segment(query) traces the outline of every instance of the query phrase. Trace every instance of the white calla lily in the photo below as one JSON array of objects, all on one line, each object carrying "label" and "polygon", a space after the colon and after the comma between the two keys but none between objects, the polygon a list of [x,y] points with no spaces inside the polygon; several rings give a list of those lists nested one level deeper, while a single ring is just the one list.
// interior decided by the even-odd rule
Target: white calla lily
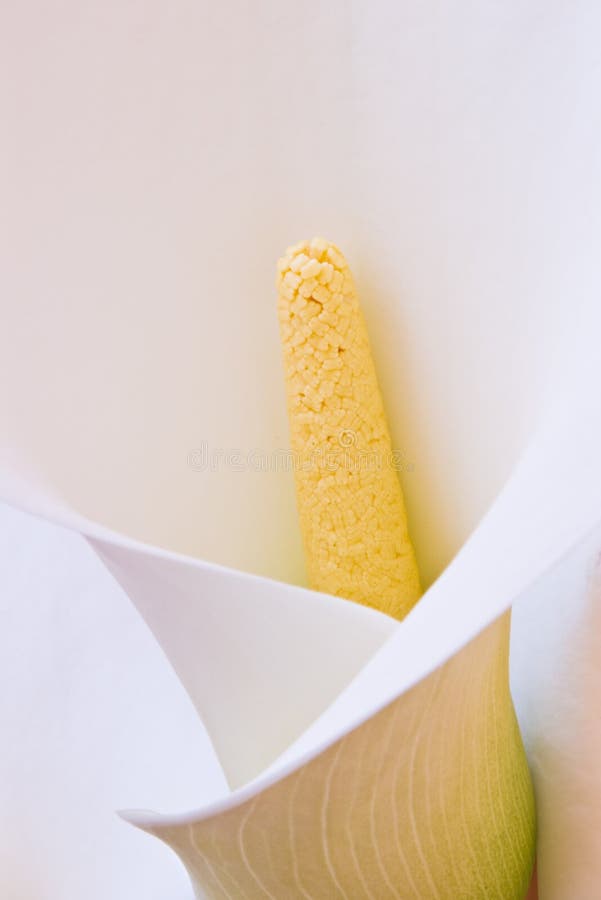
[{"label": "white calla lily", "polygon": [[[596,34],[601,13],[591,1],[567,12],[536,2],[441,8],[440,3],[289,5],[105,4],[94,12],[69,1],[62,19],[35,0],[4,12],[2,64],[15,88],[6,110],[10,128],[2,292],[11,301],[10,325],[0,336],[0,424],[13,461],[2,478],[2,498],[83,534],[127,592],[160,641],[210,733],[233,791],[205,808],[180,816],[130,815],[177,848],[199,889],[214,897],[354,896],[521,896],[532,858],[532,806],[507,687],[507,609],[517,603],[515,690],[542,811],[539,870],[542,900],[561,898],[584,866],[582,898],[597,864],[588,829],[595,816],[565,816],[558,797],[581,796],[597,740],[586,724],[598,686],[593,654],[580,643],[592,622],[582,584],[573,627],[543,649],[591,662],[549,701],[552,679],[529,677],[527,641],[540,620],[540,594],[567,553],[579,573],[588,565],[601,506],[596,466],[601,443],[601,415],[595,391],[600,179],[594,153]],[[286,447],[287,426],[273,290],[273,263],[284,245],[315,231],[336,237],[354,263],[394,440],[407,462],[404,487],[420,568],[430,589],[402,625],[369,610],[295,586],[304,580],[292,477],[274,462]],[[552,706],[566,728],[563,752],[538,754]],[[35,490],[24,471],[31,468],[46,486]]]}]

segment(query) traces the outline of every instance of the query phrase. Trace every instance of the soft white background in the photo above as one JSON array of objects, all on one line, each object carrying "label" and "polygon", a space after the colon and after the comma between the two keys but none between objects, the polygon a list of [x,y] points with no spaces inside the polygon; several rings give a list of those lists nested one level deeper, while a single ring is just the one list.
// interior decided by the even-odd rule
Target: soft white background
[{"label": "soft white background", "polygon": [[0,896],[6,900],[189,900],[193,895],[183,866],[168,848],[119,819],[114,810],[129,806],[182,810],[218,793],[221,778],[199,720],[147,627],[82,538],[0,505]]}]

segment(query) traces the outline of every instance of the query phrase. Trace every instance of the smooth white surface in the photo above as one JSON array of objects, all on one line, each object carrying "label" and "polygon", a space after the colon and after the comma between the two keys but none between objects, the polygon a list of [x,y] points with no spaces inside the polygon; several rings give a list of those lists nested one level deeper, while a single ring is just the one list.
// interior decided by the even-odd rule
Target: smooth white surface
[{"label": "smooth white surface", "polygon": [[539,861],[538,870],[539,896],[544,900],[588,900],[599,892],[599,837],[601,825],[601,670],[599,651],[601,636],[601,587],[600,574],[601,530],[597,530],[559,565],[553,568],[514,608],[511,655],[513,694],[535,780],[537,799]]},{"label": "smooth white surface", "polygon": [[118,537],[95,540],[91,544],[125,590],[161,644],[204,721],[230,786],[238,788],[257,776],[298,737],[337,696],[381,648],[396,628],[395,621],[380,612],[340,599],[180,558],[168,559],[153,552],[120,545]]},{"label": "smooth white surface", "polygon": [[232,569],[142,543],[87,519],[48,493],[41,483],[32,483],[13,469],[0,468],[0,496],[13,506],[83,535],[146,621],[185,688],[206,727],[229,785],[238,787],[258,775],[296,739],[334,700],[397,630],[399,623],[376,610],[338,598]]},{"label": "smooth white surface", "polygon": [[190,900],[193,895],[184,868],[168,848],[122,821],[115,813],[117,808],[150,804],[175,810],[189,804],[191,796],[209,797],[221,788],[221,775],[195,711],[146,626],[118,586],[80,537],[0,505],[0,853],[0,896],[10,900]]}]

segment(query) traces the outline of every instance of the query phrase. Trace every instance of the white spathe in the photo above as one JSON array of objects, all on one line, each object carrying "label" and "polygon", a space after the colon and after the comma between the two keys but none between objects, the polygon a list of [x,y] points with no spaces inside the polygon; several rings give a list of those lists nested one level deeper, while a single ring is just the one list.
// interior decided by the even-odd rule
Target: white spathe
[{"label": "white spathe", "polygon": [[[288,440],[272,283],[274,260],[287,243],[319,231],[342,245],[357,275],[395,443],[411,468],[403,477],[418,555],[428,585],[440,574],[488,509],[515,465],[514,478],[480,529],[411,617],[346,691],[313,735],[314,748],[426,673],[510,603],[599,520],[601,499],[595,464],[600,449],[597,354],[600,212],[597,37],[601,12],[592,0],[568,8],[548,3],[415,3],[252,4],[126,3],[83,6],[69,0],[58,11],[33,0],[0,12],[3,142],[0,290],[6,325],[0,334],[0,432],[14,468],[31,470],[92,524],[73,516],[69,524],[90,534],[145,616],[152,618],[145,582],[160,567],[176,567],[179,579],[220,580],[233,622],[214,622],[214,635],[236,628],[235,583],[260,584],[250,577],[144,550],[105,533],[95,522],[156,545],[271,578],[302,583],[303,570],[291,475],[269,463]],[[333,636],[365,619],[364,642],[345,670],[349,681],[382,642],[379,618],[332,603],[323,609]],[[225,713],[202,712],[218,731],[228,719],[219,692],[193,687],[200,673],[177,661],[180,649],[171,643],[171,657],[188,687]],[[261,581],[264,602],[314,603],[309,593]],[[317,693],[271,749],[275,759],[296,726],[301,735],[320,704]],[[60,519],[12,478],[6,478],[6,498]],[[324,707],[339,692],[341,672],[322,654],[323,672],[337,673],[320,699]],[[187,633],[188,620],[152,619],[158,639],[169,645],[164,627]],[[190,464],[192,451],[205,445],[215,462],[201,469]],[[240,778],[266,762],[264,747]],[[242,466],[223,459],[240,450]]]}]

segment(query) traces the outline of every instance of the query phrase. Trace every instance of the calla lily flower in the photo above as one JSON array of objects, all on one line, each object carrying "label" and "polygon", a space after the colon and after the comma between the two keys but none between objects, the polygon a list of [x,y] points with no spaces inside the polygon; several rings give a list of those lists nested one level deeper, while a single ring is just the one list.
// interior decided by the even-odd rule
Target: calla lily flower
[{"label": "calla lily flower", "polygon": [[[599,737],[593,714],[601,688],[594,639],[599,625],[595,562],[601,543],[601,410],[598,397],[599,174],[595,109],[599,9],[591,2],[566,10],[515,0],[501,6],[439,3],[292,5],[107,4],[88,10],[69,0],[58,13],[35,0],[4,11],[2,63],[14,88],[9,101],[2,278],[7,325],[0,335],[2,467],[1,498],[83,536],[152,630],[210,736],[227,785],[179,813],[123,812],[125,818],[168,843],[183,860],[199,897],[517,898],[526,894],[534,861],[536,804],[540,900],[585,900],[601,880],[597,849]],[[401,471],[416,552],[427,592],[404,622],[306,588],[291,472],[285,469],[287,428],[273,285],[273,263],[287,243],[319,231],[343,246],[355,270]],[[509,690],[509,610],[513,606],[512,687],[534,785],[534,793]]]}]

